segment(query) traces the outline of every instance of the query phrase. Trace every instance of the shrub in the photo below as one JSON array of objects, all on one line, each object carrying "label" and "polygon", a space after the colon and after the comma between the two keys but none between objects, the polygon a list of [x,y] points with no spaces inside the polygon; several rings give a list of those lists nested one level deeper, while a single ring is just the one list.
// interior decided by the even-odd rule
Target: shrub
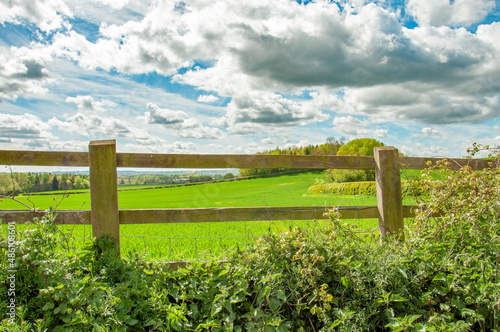
[{"label": "shrub", "polygon": [[[139,254],[129,261],[118,259],[111,240],[104,238],[83,249],[74,248],[70,235],[62,235],[49,217],[37,220],[18,237],[16,287],[17,325],[10,324],[6,318],[9,283],[0,282],[0,329],[12,331],[203,331],[496,331],[500,331],[500,224],[498,154],[490,169],[475,172],[466,167],[456,172],[449,170],[445,161],[429,169],[419,184],[424,193],[417,216],[406,228],[405,243],[389,237],[381,243],[377,234],[360,232],[357,228],[339,220],[337,210],[326,211],[331,220],[310,230],[293,228],[286,232],[264,236],[248,247],[232,254],[231,263],[195,262],[186,268],[174,272],[161,263],[145,263]],[[6,280],[9,262],[4,250],[0,264],[1,280]],[[432,172],[444,172],[442,181],[426,175]]]},{"label": "shrub", "polygon": [[[310,194],[321,194],[344,195],[376,195],[376,183],[372,181],[365,181],[363,182],[335,183],[331,183],[319,185],[316,185],[309,187],[308,192]],[[402,181],[402,196],[417,196],[421,194],[420,191],[421,191],[415,183],[410,181]]]}]

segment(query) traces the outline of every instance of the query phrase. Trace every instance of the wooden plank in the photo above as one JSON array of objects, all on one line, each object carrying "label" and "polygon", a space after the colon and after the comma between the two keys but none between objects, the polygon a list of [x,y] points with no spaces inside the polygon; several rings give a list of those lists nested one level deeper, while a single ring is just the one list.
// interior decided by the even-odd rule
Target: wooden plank
[{"label": "wooden plank", "polygon": [[[252,221],[281,220],[305,220],[328,219],[324,214],[327,208],[333,207],[315,206],[308,207],[252,207],[204,208],[180,209],[120,210],[120,224],[174,223],[203,222]],[[353,206],[351,207],[338,207],[342,219],[355,219],[378,218],[378,210],[376,206]],[[405,207],[405,217],[413,217],[412,206]]]},{"label": "wooden plank", "polygon": [[428,167],[427,163],[430,162],[434,165],[444,159],[446,159],[450,162],[449,168],[451,169],[458,170],[464,166],[468,166],[474,170],[482,170],[488,168],[491,161],[486,160],[482,159],[470,159],[450,158],[428,158],[406,157],[399,157],[400,168],[405,169],[424,169]]},{"label": "wooden plank", "polygon": [[[58,211],[54,211],[55,216],[54,223],[57,224],[68,224],[75,225],[86,224],[90,225],[90,211],[86,210],[60,210]],[[5,223],[14,222],[17,224],[24,224],[33,221],[33,219],[42,217],[47,213],[44,211],[38,211],[16,210],[0,210],[0,219]]]},{"label": "wooden plank", "polygon": [[38,166],[63,166],[88,167],[89,164],[88,153],[84,152],[65,152],[43,151],[25,151],[3,150],[0,153],[0,165],[15,165]]},{"label": "wooden plank", "polygon": [[116,143],[113,139],[103,141],[92,141],[89,145],[89,162],[91,197],[91,219],[92,223],[93,237],[100,238],[106,234],[114,239],[119,249],[120,240],[119,221],[118,202],[117,179],[116,156]]},{"label": "wooden plank", "polygon": [[117,163],[118,167],[136,167],[159,168],[275,168],[298,169],[328,169],[332,168],[345,169],[374,169],[375,165],[373,157],[365,156],[330,156],[274,155],[223,155],[181,154],[151,154],[119,153],[117,156]]},{"label": "wooden plank", "polygon": [[[222,155],[166,154],[149,154],[117,153],[117,167],[164,168],[277,168],[300,169],[331,169],[335,168],[344,169],[375,169],[375,164],[373,157],[355,156],[291,156],[279,155],[275,156],[257,155]],[[35,151],[1,150],[0,155],[0,165],[52,166],[89,167],[89,162],[88,152]],[[480,170],[487,168],[490,161],[482,159],[435,158],[400,157],[400,169],[423,169],[427,167],[427,162],[436,163],[443,159],[449,159],[451,169],[458,169],[463,166],[467,165],[473,169]]]},{"label": "wooden plank", "polygon": [[379,216],[379,222],[380,234],[382,238],[392,234],[396,235],[399,239],[404,240],[404,227],[400,173],[399,165],[398,150],[393,147],[375,147],[374,154],[376,164],[375,175],[376,179],[377,201]]},{"label": "wooden plank", "polygon": [[[284,207],[260,208],[256,207],[246,208],[216,208],[221,211],[215,213],[212,211],[206,213],[202,210],[215,210],[211,208],[205,209],[167,209],[145,210],[120,210],[120,224],[133,224],[137,222],[139,224],[150,223],[158,223],[195,222],[200,220],[189,215],[194,211],[194,216],[205,215],[222,216],[224,220],[210,220],[213,221],[250,221],[243,210],[247,209],[254,210],[261,209],[264,211],[258,212],[252,211],[254,215],[259,215],[264,216],[262,220],[278,220],[276,219],[269,219],[269,213],[271,213],[271,217],[277,217],[273,210],[278,210],[284,213],[283,210],[304,210],[299,217],[303,218],[308,210],[309,211],[308,218],[298,220],[328,219],[322,214],[326,211],[326,207],[320,206],[315,206],[311,207]],[[67,224],[71,225],[90,224],[91,212],[88,210],[59,210],[54,212],[56,216],[54,224]],[[0,219],[4,222],[14,222],[18,224],[23,224],[31,221],[35,218],[44,216],[46,211],[9,210],[0,210]],[[341,219],[355,219],[378,218],[378,211],[376,206],[349,206],[345,207],[338,207],[341,215]],[[409,218],[414,217],[413,209],[417,206],[403,206],[404,217]],[[232,220],[237,216],[243,216],[243,220]],[[232,210],[234,209],[242,210],[235,214]],[[289,215],[281,220],[291,220]]]}]

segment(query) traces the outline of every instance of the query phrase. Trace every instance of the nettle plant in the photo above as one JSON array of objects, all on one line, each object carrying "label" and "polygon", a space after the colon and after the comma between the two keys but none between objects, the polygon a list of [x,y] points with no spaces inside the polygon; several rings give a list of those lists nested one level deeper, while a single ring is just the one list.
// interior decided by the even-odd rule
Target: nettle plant
[{"label": "nettle plant", "polygon": [[425,195],[421,196],[415,222],[409,229],[410,233],[409,240],[410,250],[424,254],[431,252],[441,259],[440,263],[435,259],[437,273],[433,279],[429,291],[424,294],[425,301],[436,309],[430,317],[431,321],[440,315],[440,319],[450,321],[462,319],[466,327],[480,331],[500,331],[500,218],[500,154],[498,148],[493,149],[488,146],[475,144],[468,151],[470,159],[486,151],[490,162],[489,167],[481,171],[475,171],[466,166],[456,170],[449,169],[453,161],[444,160],[426,169],[417,185]]},{"label": "nettle plant", "polygon": [[[473,238],[482,241],[493,242],[497,245],[499,240],[498,236],[500,209],[500,153],[498,149],[492,149],[488,146],[474,145],[468,151],[470,159],[482,151],[489,151],[488,158],[490,162],[489,167],[481,171],[475,171],[467,166],[463,167],[456,171],[449,170],[453,160],[443,160],[435,165],[428,167],[423,173],[421,179],[417,184],[427,195],[421,198],[420,207],[416,218],[420,223],[417,229],[421,233],[430,232],[431,237],[436,237],[449,239],[451,235],[456,237],[460,242],[469,241]],[[454,230],[459,232],[450,232]]]}]

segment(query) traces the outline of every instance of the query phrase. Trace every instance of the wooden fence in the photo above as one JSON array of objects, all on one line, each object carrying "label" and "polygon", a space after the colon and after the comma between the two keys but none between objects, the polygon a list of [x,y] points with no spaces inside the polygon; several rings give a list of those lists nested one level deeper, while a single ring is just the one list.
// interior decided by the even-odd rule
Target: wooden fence
[{"label": "wooden fence", "polygon": [[[0,151],[0,165],[53,166],[89,167],[91,192],[91,210],[58,210],[55,222],[59,224],[92,224],[93,236],[99,238],[105,233],[114,238],[119,246],[120,240],[119,224],[172,223],[232,221],[285,220],[307,220],[326,219],[322,212],[328,207],[322,206],[300,207],[256,207],[122,210],[118,210],[117,167],[148,168],[275,168],[298,169],[348,169],[375,170],[377,195],[377,206],[360,206],[338,207],[341,219],[353,219],[378,218],[381,238],[391,234],[402,236],[403,218],[413,217],[412,206],[402,206],[400,169],[422,169],[427,167],[427,163],[440,161],[444,158],[419,158],[399,157],[397,149],[392,147],[377,147],[374,151],[374,157],[360,156],[305,156],[283,155],[221,155],[116,153],[116,140],[91,141],[87,152]],[[36,217],[40,217],[45,212],[21,210],[0,210],[0,217],[6,222],[24,223]],[[451,168],[458,169],[466,165],[478,170],[488,167],[488,161],[477,159],[452,159]]]}]

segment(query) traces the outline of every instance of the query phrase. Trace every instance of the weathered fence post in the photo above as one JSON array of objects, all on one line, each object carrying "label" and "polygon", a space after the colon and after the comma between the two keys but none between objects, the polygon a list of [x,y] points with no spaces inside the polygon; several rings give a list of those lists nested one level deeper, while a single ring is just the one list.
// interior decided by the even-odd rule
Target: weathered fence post
[{"label": "weathered fence post", "polygon": [[91,141],[89,145],[89,166],[90,178],[91,200],[91,219],[93,236],[99,239],[105,234],[113,238],[119,249],[120,241],[117,178],[116,145],[116,140],[104,140],[100,141]]},{"label": "weathered fence post", "polygon": [[375,170],[377,197],[377,203],[379,218],[380,237],[385,238],[387,235],[396,234],[400,240],[404,240],[404,225],[402,199],[401,184],[398,151],[395,147],[374,147],[374,155],[376,167]]}]

